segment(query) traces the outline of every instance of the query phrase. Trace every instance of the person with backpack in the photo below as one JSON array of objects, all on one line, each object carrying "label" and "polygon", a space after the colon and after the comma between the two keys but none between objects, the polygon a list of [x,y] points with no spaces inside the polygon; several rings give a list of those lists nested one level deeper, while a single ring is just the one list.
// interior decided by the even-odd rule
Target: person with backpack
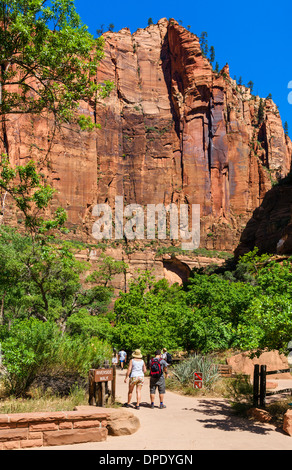
[{"label": "person with backpack", "polygon": [[171,365],[172,361],[172,355],[168,352],[166,348],[163,348],[163,352],[161,357],[169,364],[167,365]]},{"label": "person with backpack", "polygon": [[167,368],[168,364],[161,356],[161,351],[156,349],[155,354],[155,358],[151,359],[149,364],[150,370],[150,392],[151,408],[154,409],[154,403],[156,388],[158,388],[159,397],[160,401],[160,409],[166,408],[163,402],[164,398],[165,390],[165,383],[164,372],[167,378]]}]

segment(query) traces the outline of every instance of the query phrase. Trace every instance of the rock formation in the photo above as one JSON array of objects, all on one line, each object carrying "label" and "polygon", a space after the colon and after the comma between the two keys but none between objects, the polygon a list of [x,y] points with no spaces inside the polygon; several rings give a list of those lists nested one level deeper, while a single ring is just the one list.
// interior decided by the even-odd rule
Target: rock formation
[{"label": "rock formation", "polygon": [[[79,113],[88,115],[101,124],[101,129],[88,132],[69,124],[56,131],[52,142],[53,127],[49,118],[14,116],[7,125],[9,149],[15,163],[21,163],[31,156],[40,162],[40,170],[45,172],[58,193],[54,204],[63,206],[68,212],[68,221],[72,236],[94,243],[91,232],[94,219],[92,209],[96,203],[109,203],[113,208],[116,195],[123,196],[125,205],[133,202],[143,205],[176,203],[201,204],[201,248],[231,251],[237,246],[241,234],[256,208],[260,207],[266,194],[274,182],[287,175],[290,169],[292,151],[291,140],[284,135],[281,119],[276,106],[271,99],[263,99],[263,120],[259,119],[260,98],[252,95],[249,89],[230,78],[228,64],[218,73],[214,71],[209,61],[202,54],[198,37],[185,29],[174,20],[162,19],[156,24],[132,33],[126,28],[116,33],[110,32],[105,33],[105,55],[98,70],[97,81],[112,80],[116,87],[104,101],[80,103]],[[5,222],[17,223],[20,215],[12,213],[8,202],[4,217]],[[43,159],[50,147],[50,154]]]}]

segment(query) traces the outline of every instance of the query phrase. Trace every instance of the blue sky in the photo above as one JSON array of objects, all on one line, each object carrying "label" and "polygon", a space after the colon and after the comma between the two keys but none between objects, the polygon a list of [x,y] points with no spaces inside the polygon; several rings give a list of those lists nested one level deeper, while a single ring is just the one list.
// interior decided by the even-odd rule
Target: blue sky
[{"label": "blue sky", "polygon": [[96,30],[103,24],[107,27],[110,23],[114,24],[114,32],[128,26],[131,32],[146,27],[150,17],[156,22],[163,17],[175,19],[182,22],[182,26],[190,25],[190,30],[199,36],[203,30],[208,33],[208,40],[209,46],[214,45],[216,57],[221,69],[228,62],[231,77],[241,77],[246,85],[250,80],[254,82],[254,93],[264,98],[271,92],[274,102],[278,105],[283,123],[287,120],[289,127],[289,134],[292,138],[292,104],[288,104],[288,95],[292,90],[288,88],[288,84],[292,79],[292,29],[291,25],[292,17],[292,4],[291,0],[240,2],[222,0],[203,2],[192,0],[175,1],[171,0],[149,0],[141,3],[137,1],[127,0],[104,2],[98,2],[94,0],[75,0],[76,9],[82,20],[88,27],[90,32],[95,35]]}]

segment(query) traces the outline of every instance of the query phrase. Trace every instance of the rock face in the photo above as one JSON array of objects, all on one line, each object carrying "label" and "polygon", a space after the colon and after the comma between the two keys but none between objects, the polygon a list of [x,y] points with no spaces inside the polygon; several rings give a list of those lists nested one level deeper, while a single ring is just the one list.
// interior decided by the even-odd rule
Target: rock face
[{"label": "rock face", "polygon": [[267,192],[261,205],[255,209],[253,215],[247,224],[241,236],[239,244],[235,251],[235,256],[239,257],[257,247],[260,253],[268,253],[280,255],[291,255],[292,251],[292,221],[291,217],[292,197],[292,186],[290,176],[282,183],[277,185]]},{"label": "rock face", "polygon": [[[40,170],[46,173],[59,194],[54,205],[61,205],[68,211],[69,225],[75,235],[88,241],[94,242],[91,233],[93,221],[92,210],[96,203],[108,203],[114,208],[115,196],[123,196],[124,204],[137,203],[144,207],[148,204],[200,204],[201,218],[201,248],[232,251],[237,245],[243,229],[255,209],[260,206],[266,193],[272,186],[272,181],[286,176],[290,169],[292,149],[290,140],[285,135],[276,105],[269,99],[263,100],[263,121],[259,121],[260,98],[252,96],[249,89],[236,83],[229,75],[228,65],[219,73],[215,72],[207,59],[202,54],[198,37],[186,30],[175,21],[163,19],[156,24],[131,34],[127,28],[115,33],[105,33],[105,56],[99,67],[97,81],[112,80],[116,88],[104,102],[80,103],[79,112],[88,115],[101,124],[102,129],[83,133],[74,125],[65,126],[53,136],[52,121],[41,118],[13,117],[7,125],[9,149],[15,163],[21,163],[30,156],[41,162]],[[17,224],[18,214],[12,216],[8,205],[3,219]],[[44,158],[49,148],[51,154]]]},{"label": "rock face", "polygon": [[284,416],[283,429],[288,435],[292,436],[292,410],[288,410],[285,414]]},{"label": "rock face", "polygon": [[[235,355],[227,359],[227,363],[232,366],[233,372],[238,373],[242,373],[250,375],[252,381],[254,369],[254,364],[267,365],[267,371],[272,371],[285,369],[289,368],[287,357],[283,354],[281,354],[277,351],[266,351],[261,354],[258,358],[256,357],[252,359],[249,356],[249,352],[243,352]],[[271,374],[269,377],[273,379],[291,379],[291,375],[288,371],[287,373],[275,374]]]}]

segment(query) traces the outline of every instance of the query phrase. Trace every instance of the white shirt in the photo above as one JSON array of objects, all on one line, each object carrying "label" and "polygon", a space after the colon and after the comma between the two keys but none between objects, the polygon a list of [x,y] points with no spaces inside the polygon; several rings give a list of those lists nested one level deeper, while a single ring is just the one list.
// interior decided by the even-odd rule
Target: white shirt
[{"label": "white shirt", "polygon": [[142,360],[138,360],[132,359],[132,369],[130,375],[130,377],[143,377],[144,375],[143,369],[144,363],[144,361]]},{"label": "white shirt", "polygon": [[122,350],[122,351],[119,352],[119,359],[123,361],[124,359],[125,361],[126,353],[126,352]]}]

